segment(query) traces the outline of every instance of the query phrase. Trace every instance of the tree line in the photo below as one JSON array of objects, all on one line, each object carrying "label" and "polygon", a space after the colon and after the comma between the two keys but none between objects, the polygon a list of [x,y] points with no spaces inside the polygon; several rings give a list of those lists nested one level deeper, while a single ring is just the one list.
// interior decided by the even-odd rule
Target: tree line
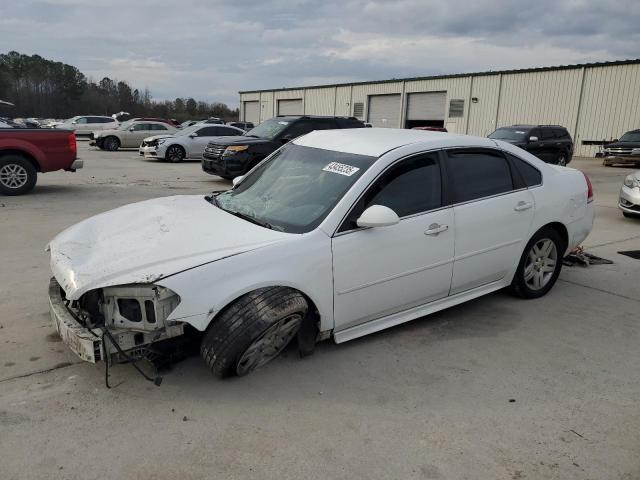
[{"label": "tree line", "polygon": [[221,118],[228,121],[238,119],[239,109],[230,109],[225,103],[198,101],[193,98],[179,98],[163,101],[154,100],[148,89],[133,88],[125,81],[105,77],[98,81],[88,78],[77,68],[71,65],[46,59],[38,55],[27,55],[12,51],[6,54],[0,54],[0,99],[13,103],[13,107],[0,105],[0,116],[48,118],[69,118],[76,115],[111,115],[122,111],[127,112],[133,117],[153,117],[174,118],[180,121],[188,119],[203,119],[212,116]]}]

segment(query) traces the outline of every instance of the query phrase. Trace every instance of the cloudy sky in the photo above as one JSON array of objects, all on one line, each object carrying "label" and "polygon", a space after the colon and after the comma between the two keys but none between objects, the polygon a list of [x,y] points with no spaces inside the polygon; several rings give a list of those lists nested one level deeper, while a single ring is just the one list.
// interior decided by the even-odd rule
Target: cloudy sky
[{"label": "cloudy sky", "polygon": [[87,75],[98,79],[104,76],[125,80],[137,88],[148,87],[156,99],[171,99],[179,96],[238,104],[237,90],[272,88],[344,82],[612,60],[640,57],[640,0],[597,1],[567,0],[510,1],[506,0],[186,0],[101,0],[21,0],[2,2],[0,21],[0,52],[14,50],[62,61],[76,66]]}]

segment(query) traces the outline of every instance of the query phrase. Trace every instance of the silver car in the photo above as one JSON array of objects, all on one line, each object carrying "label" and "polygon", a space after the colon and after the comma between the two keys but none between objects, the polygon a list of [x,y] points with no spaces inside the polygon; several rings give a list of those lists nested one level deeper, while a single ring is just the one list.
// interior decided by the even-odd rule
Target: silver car
[{"label": "silver car", "polygon": [[628,175],[625,179],[620,191],[619,202],[619,207],[622,211],[625,217],[631,217],[640,218],[640,169]]}]

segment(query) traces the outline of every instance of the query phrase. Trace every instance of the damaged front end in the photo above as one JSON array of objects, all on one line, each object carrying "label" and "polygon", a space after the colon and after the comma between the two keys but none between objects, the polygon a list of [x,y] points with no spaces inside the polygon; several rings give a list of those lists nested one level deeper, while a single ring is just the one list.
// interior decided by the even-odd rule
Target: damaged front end
[{"label": "damaged front end", "polygon": [[60,336],[67,346],[83,360],[93,363],[105,361],[109,364],[129,362],[146,358],[152,360],[155,354],[154,344],[184,334],[184,323],[168,320],[169,315],[180,304],[180,297],[172,291],[163,287],[149,284],[129,285],[100,288],[86,292],[77,300],[68,300],[64,291],[55,278],[51,278],[49,289],[50,310],[53,323]]}]

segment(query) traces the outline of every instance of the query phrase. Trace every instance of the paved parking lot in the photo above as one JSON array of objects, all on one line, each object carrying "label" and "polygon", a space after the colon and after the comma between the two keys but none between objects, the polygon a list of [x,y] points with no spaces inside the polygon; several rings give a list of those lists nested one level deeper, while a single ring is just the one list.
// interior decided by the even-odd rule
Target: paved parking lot
[{"label": "paved parking lot", "polygon": [[118,366],[111,371],[112,390],[104,388],[104,369],[80,362],[61,342],[50,326],[46,291],[50,273],[45,245],[57,232],[84,218],[127,203],[165,195],[200,194],[228,187],[229,183],[203,173],[198,163],[170,164],[145,161],[134,151],[100,152],[81,142],[78,149],[86,168],[75,173],[52,173],[41,176],[34,193],[23,197],[0,197],[0,444],[0,479],[46,478],[93,479],[117,478],[394,479],[640,479],[640,317],[640,262],[618,254],[620,250],[640,249],[640,222],[624,218],[616,207],[618,189],[629,168],[603,168],[597,159],[575,159],[571,166],[585,170],[594,184],[597,219],[593,233],[584,244],[590,252],[614,260],[614,265],[565,268],[556,287],[542,300],[522,301],[500,292],[407,324],[341,345],[323,342],[312,356],[301,361],[293,349],[250,377],[222,381],[212,377],[196,355],[174,366],[159,389],[144,380],[129,366]]}]

